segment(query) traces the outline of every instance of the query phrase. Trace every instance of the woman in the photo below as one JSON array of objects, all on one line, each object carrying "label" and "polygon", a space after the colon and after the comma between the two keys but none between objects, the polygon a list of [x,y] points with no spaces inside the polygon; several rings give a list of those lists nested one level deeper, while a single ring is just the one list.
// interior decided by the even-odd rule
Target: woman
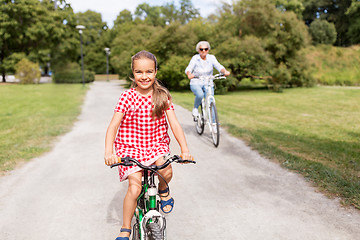
[{"label": "woman", "polygon": [[[202,79],[205,77],[209,77],[213,75],[213,68],[215,68],[226,76],[230,75],[230,72],[228,71],[219,63],[214,55],[208,54],[210,49],[210,44],[206,41],[200,41],[196,46],[196,50],[199,54],[194,55],[191,60],[189,64],[185,70],[185,72],[190,80],[190,90],[194,93],[195,97],[194,107],[192,111],[193,116],[196,117],[198,116],[198,108],[203,98],[206,93],[206,83]],[[212,94],[214,94],[214,88],[212,85]]]}]

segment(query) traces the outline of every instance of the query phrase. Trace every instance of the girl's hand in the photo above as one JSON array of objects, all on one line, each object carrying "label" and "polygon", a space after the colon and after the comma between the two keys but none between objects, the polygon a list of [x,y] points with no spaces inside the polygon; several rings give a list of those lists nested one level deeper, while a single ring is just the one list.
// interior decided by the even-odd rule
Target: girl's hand
[{"label": "girl's hand", "polygon": [[118,163],[118,158],[116,154],[111,154],[113,155],[109,155],[104,157],[105,163],[107,166],[110,166],[116,163]]},{"label": "girl's hand", "polygon": [[192,155],[188,152],[184,152],[182,153],[181,153],[180,157],[184,160],[189,160],[193,161],[194,159]]}]

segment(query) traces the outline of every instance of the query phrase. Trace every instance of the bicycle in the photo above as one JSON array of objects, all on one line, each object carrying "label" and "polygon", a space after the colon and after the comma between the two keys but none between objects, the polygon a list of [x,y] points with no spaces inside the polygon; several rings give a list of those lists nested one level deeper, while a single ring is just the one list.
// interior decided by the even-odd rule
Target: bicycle
[{"label": "bicycle", "polygon": [[171,156],[173,157],[165,156],[166,160],[164,164],[159,166],[154,165],[146,166],[142,164],[135,159],[129,157],[121,158],[120,162],[110,166],[112,168],[119,165],[126,166],[133,166],[135,164],[144,170],[142,180],[142,189],[137,201],[137,206],[134,214],[136,221],[132,227],[133,231],[132,240],[166,240],[166,220],[164,215],[159,212],[160,198],[155,180],[155,175],[160,176],[165,182],[168,190],[168,194],[170,194],[170,190],[167,183],[158,171],[165,168],[173,162],[180,163],[197,163],[194,161],[181,159],[178,155]]},{"label": "bicycle", "polygon": [[212,93],[212,84],[215,79],[227,79],[223,74],[218,74],[208,77],[196,77],[205,81],[206,85],[206,94],[201,103],[198,110],[199,114],[198,116],[194,118],[196,130],[199,135],[203,135],[205,124],[209,127],[210,134],[214,145],[218,147],[220,139],[220,134],[219,121],[218,114],[216,108],[215,99]]}]

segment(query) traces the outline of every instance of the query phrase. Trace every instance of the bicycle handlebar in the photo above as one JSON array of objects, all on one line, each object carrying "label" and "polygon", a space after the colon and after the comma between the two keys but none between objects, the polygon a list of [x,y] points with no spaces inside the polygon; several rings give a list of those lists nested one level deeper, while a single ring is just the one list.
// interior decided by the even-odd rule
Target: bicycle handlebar
[{"label": "bicycle handlebar", "polygon": [[114,164],[109,167],[112,168],[120,165],[123,166],[134,166],[134,164],[135,164],[140,167],[140,168],[145,170],[156,171],[167,167],[170,163],[174,162],[179,163],[192,163],[196,164],[196,161],[188,160],[183,160],[180,156],[176,155],[175,155],[167,159],[165,163],[159,166],[155,165],[146,166],[141,163],[137,160],[128,156],[124,158],[117,158],[121,161],[118,163]]},{"label": "bicycle handlebar", "polygon": [[222,73],[217,74],[212,76],[194,76],[194,78],[202,79],[204,78],[209,80],[220,79],[226,79],[225,75]]}]

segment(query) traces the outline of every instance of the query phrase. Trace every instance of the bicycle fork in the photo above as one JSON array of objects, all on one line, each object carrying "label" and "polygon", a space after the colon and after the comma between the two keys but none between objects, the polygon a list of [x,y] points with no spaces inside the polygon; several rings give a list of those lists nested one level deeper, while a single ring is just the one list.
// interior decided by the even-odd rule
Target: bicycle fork
[{"label": "bicycle fork", "polygon": [[155,223],[159,225],[161,232],[165,233],[166,223],[165,217],[162,215],[160,213],[157,209],[157,188],[154,186],[147,188],[144,198],[145,198],[145,206],[138,206],[135,212],[136,219],[138,219],[139,224],[140,240],[144,240],[148,239],[148,233],[147,228],[148,224],[153,223]]}]

